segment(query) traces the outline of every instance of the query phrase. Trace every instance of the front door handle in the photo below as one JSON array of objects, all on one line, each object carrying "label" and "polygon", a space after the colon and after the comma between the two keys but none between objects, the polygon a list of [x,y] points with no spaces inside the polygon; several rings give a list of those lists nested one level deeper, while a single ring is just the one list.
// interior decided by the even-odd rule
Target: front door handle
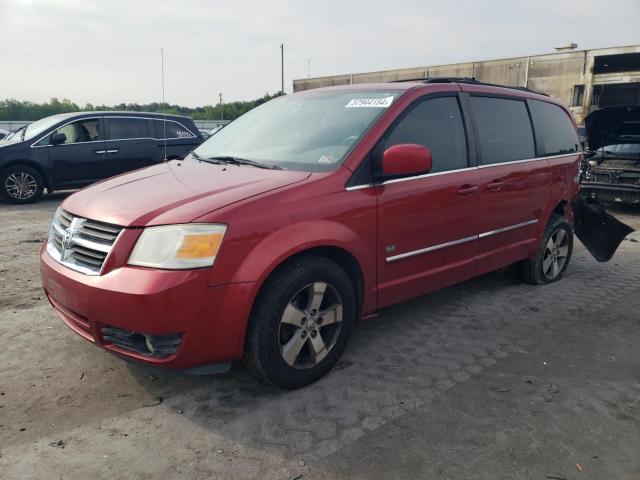
[{"label": "front door handle", "polygon": [[501,180],[497,179],[490,182],[486,185],[488,189],[495,192],[500,191],[505,182]]},{"label": "front door handle", "polygon": [[102,155],[106,153],[106,150],[93,150],[93,153],[97,155]]},{"label": "front door handle", "polygon": [[478,191],[479,187],[476,185],[465,184],[456,191],[460,195],[469,195]]}]

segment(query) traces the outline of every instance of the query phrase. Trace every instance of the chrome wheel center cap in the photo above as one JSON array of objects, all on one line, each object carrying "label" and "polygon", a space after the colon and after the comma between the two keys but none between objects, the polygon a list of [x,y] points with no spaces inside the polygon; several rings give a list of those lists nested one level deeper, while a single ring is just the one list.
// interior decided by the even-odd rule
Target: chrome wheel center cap
[{"label": "chrome wheel center cap", "polygon": [[315,325],[315,321],[313,318],[309,318],[311,319],[308,319],[305,325],[306,329],[310,331],[314,329]]}]

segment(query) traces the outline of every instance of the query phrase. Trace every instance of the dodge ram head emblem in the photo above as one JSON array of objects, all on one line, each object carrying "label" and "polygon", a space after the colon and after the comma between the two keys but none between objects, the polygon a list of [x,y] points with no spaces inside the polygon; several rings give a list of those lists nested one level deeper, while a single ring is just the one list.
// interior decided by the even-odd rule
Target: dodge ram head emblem
[{"label": "dodge ram head emblem", "polygon": [[61,242],[63,250],[66,250],[70,245],[71,240],[75,232],[72,228],[67,228],[64,233],[62,237],[62,241]]}]

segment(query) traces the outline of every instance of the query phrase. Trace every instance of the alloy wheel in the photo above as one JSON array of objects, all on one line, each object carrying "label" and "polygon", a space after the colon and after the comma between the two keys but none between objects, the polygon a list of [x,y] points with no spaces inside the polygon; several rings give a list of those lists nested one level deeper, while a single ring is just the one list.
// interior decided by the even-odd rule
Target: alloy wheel
[{"label": "alloy wheel", "polygon": [[35,195],[37,191],[37,180],[30,173],[18,171],[10,174],[5,181],[5,191],[12,197],[16,199],[23,200],[29,199]]},{"label": "alloy wheel", "polygon": [[314,367],[324,360],[335,344],[341,330],[343,316],[341,299],[336,289],[326,282],[315,282],[303,288],[294,295],[285,308],[280,320],[278,335],[280,352],[283,359],[289,366],[298,369],[305,369]]},{"label": "alloy wheel", "polygon": [[542,265],[543,273],[548,280],[554,280],[562,271],[566,262],[569,250],[569,237],[564,229],[560,228],[551,235],[546,243],[544,253]]}]

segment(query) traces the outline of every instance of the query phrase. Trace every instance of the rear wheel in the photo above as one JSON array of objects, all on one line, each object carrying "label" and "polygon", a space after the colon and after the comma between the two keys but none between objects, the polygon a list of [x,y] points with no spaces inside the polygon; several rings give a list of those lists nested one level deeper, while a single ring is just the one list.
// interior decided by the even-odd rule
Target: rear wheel
[{"label": "rear wheel", "polygon": [[37,201],[42,195],[44,187],[44,182],[42,177],[39,172],[29,166],[17,165],[6,168],[0,175],[0,192],[2,196],[12,203],[21,204],[31,203]]},{"label": "rear wheel", "polygon": [[275,273],[262,290],[252,312],[245,350],[245,361],[248,367],[264,380],[281,388],[293,389],[312,383],[330,371],[343,353],[351,333],[356,308],[354,288],[348,276],[337,264],[325,258],[310,255],[295,259]]},{"label": "rear wheel", "polygon": [[558,214],[552,214],[541,242],[538,253],[533,259],[523,262],[523,273],[524,279],[530,283],[537,284],[551,283],[560,279],[564,273],[569,263],[571,257],[573,245],[573,232],[572,227],[564,217]]}]

